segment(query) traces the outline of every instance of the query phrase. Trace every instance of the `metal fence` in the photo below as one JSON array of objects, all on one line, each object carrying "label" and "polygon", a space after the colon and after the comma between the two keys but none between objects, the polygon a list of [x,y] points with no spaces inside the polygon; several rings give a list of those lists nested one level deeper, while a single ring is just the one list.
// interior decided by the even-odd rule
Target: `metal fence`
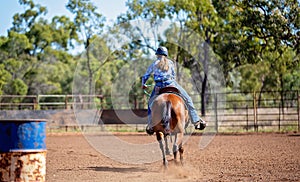
[{"label": "metal fence", "polygon": [[104,97],[101,95],[28,95],[24,96],[14,95],[1,95],[0,98],[0,110],[43,110],[66,109],[71,109],[74,107],[78,107],[87,108],[92,107],[95,105],[100,106],[102,101]]},{"label": "metal fence", "polygon": [[[206,95],[205,109],[206,113],[202,117],[209,123],[208,130],[219,132],[228,131],[236,132],[243,131],[300,131],[300,98],[299,91],[278,91],[276,92],[255,92],[243,93],[239,92],[221,93],[210,93]],[[65,109],[67,110],[76,108],[85,109],[96,109],[100,110],[117,109],[121,110],[136,109],[147,109],[147,97],[144,95],[132,95],[126,96],[120,95],[116,96],[90,95],[30,95],[26,96],[6,95],[0,96],[0,110],[48,110]],[[201,100],[199,95],[191,95],[197,110],[201,111]]]},{"label": "metal fence", "polygon": [[[215,131],[256,131],[300,131],[300,100],[299,91],[290,91],[286,92],[282,92],[240,93],[241,92],[211,94],[209,97],[209,101],[207,104],[207,112],[206,116],[210,122]],[[199,100],[198,105],[199,107]]]}]

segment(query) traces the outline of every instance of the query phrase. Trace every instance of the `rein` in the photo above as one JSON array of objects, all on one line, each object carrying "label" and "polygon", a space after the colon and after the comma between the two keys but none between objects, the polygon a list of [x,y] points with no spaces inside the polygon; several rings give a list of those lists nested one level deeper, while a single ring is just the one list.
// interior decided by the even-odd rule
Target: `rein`
[{"label": "rein", "polygon": [[[151,96],[151,92],[150,94],[146,89],[143,90],[144,94],[146,94],[149,98]],[[152,86],[156,86],[153,84],[145,84],[145,86],[149,87]]]}]

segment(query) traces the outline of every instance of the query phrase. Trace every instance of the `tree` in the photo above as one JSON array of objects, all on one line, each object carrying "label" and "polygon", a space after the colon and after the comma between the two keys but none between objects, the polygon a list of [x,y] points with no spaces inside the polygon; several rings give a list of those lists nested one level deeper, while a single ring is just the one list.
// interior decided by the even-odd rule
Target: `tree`
[{"label": "tree", "polygon": [[[211,47],[216,43],[215,38],[220,32],[220,27],[221,23],[217,14],[211,1],[184,1],[170,0],[168,5],[170,9],[169,10],[169,14],[171,18],[180,16],[185,18],[184,26],[189,29],[196,33],[198,37],[198,43],[194,44],[194,50],[190,49],[192,53],[192,58],[188,59],[190,63],[188,63],[190,69],[191,69],[193,80],[197,81],[197,85],[201,85],[199,92],[201,95],[201,113],[204,117],[206,113],[206,104],[208,101],[208,97],[207,93],[211,84],[209,76],[211,77],[210,73],[212,73],[211,67],[213,62],[217,61],[215,56],[212,51]],[[191,41],[184,44],[192,44]],[[193,33],[189,35],[194,36]],[[185,39],[188,36],[184,36]],[[193,38],[189,39],[193,41]]]},{"label": "tree", "polygon": [[263,57],[267,52],[277,54],[277,59],[283,54],[288,47],[293,48],[298,55],[300,51],[299,43],[300,37],[299,33],[300,27],[299,15],[300,11],[299,6],[299,1],[289,0],[282,1],[280,0],[262,0],[244,0],[240,1],[235,0],[221,1],[213,1],[214,7],[223,21],[223,27],[227,30],[215,37],[220,44],[215,44],[214,48],[215,52],[221,56],[225,74],[235,68],[249,63],[254,64],[260,61],[263,61]]},{"label": "tree", "polygon": [[5,86],[6,88],[6,83],[7,85],[10,79],[11,81],[11,75],[3,68],[5,68],[4,64],[0,64],[0,95],[2,95],[4,91],[3,90]]},{"label": "tree", "polygon": [[25,6],[26,9],[24,13],[16,13],[13,17],[13,27],[8,31],[13,31],[21,33],[24,33],[31,29],[31,28],[35,23],[37,19],[41,16],[46,14],[47,12],[47,11],[46,7],[36,4],[31,0],[19,0],[19,3],[24,6]]},{"label": "tree", "polygon": [[[79,40],[75,31],[74,23],[71,22],[70,19],[64,16],[55,16],[50,24],[46,19],[43,18],[47,11],[46,7],[34,3],[30,0],[19,0],[20,4],[25,6],[25,12],[21,13],[17,13],[14,15],[13,26],[8,31],[8,37],[1,42],[0,49],[1,62],[5,62],[5,69],[12,75],[12,79],[22,80],[28,90],[27,90],[26,94],[55,93],[70,92],[70,81],[72,81],[72,69],[74,69],[74,64],[72,56],[66,52],[73,45],[73,41]],[[5,94],[13,94],[13,89],[9,89],[7,88]]]},{"label": "tree", "polygon": [[101,14],[97,12],[97,8],[94,4],[89,1],[91,0],[69,0],[69,1],[66,6],[69,11],[73,14],[75,15],[74,20],[76,31],[81,35],[80,38],[82,41],[84,45],[85,53],[87,62],[86,66],[88,73],[88,86],[89,90],[88,93],[92,95],[93,89],[93,79],[95,75],[99,68],[100,67],[96,68],[92,66],[93,64],[91,56],[90,45],[91,45],[93,40],[95,40],[96,36],[96,35],[100,35],[103,31],[103,30],[105,19]]}]

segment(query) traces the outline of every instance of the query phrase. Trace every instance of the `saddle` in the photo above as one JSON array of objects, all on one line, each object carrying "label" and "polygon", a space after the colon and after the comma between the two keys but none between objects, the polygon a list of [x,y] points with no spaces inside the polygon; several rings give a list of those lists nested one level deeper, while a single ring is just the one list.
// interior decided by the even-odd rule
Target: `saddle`
[{"label": "saddle", "polygon": [[166,93],[170,93],[175,94],[182,98],[186,107],[187,108],[188,108],[186,104],[186,100],[181,93],[176,87],[171,86],[167,86],[167,87],[160,88],[158,91],[158,95]]},{"label": "saddle", "polygon": [[[175,88],[177,87],[170,86],[166,86],[168,87],[159,88],[156,90],[155,91],[156,95],[155,93],[156,96],[166,93],[170,93],[175,94],[181,97],[184,101],[185,102],[186,102],[184,98],[180,92],[179,89]],[[149,107],[153,107],[152,106],[154,99],[150,100],[149,101]]]},{"label": "saddle", "polygon": [[159,95],[165,93],[174,93],[178,95],[180,95],[180,91],[175,87],[170,86],[166,87],[160,88],[158,93]]}]

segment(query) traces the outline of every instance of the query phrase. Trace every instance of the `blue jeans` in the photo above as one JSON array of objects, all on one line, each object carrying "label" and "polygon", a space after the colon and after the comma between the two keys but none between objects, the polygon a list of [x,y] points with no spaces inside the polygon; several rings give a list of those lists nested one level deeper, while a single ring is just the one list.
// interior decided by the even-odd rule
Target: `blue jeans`
[{"label": "blue jeans", "polygon": [[150,96],[148,104],[148,125],[150,126],[152,120],[151,113],[151,105],[154,99],[155,99],[156,91],[157,89],[162,88],[167,86],[171,86],[175,87],[180,91],[181,95],[183,98],[187,107],[191,121],[194,124],[200,120],[200,118],[193,104],[193,102],[191,98],[188,94],[176,81],[172,81],[171,83],[161,83],[163,82],[156,83],[156,84]]}]

